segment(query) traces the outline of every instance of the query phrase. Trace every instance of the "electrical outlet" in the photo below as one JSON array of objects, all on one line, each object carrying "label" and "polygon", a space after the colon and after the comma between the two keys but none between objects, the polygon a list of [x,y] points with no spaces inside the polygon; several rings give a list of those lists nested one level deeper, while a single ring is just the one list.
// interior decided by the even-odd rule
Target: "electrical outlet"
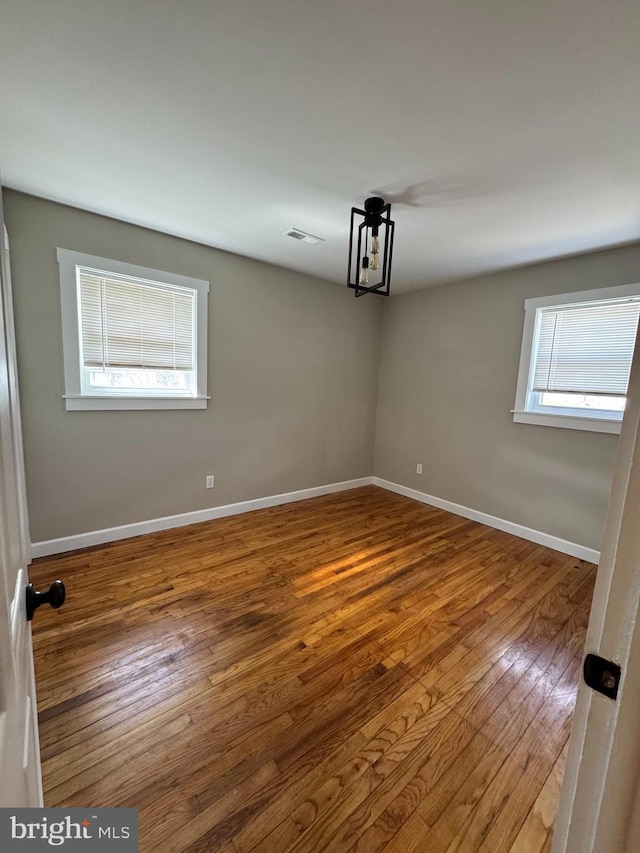
[{"label": "electrical outlet", "polygon": [[416,466],[416,473],[420,475],[422,474],[422,472],[423,468],[422,463],[417,463]]},{"label": "electrical outlet", "polygon": [[214,475],[207,475],[206,478],[206,487],[207,489],[214,488]]}]

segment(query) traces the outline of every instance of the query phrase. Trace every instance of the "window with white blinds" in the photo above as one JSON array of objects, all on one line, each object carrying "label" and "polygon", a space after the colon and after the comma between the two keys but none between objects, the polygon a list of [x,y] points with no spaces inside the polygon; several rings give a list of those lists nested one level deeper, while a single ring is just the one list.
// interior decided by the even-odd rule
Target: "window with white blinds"
[{"label": "window with white blinds", "polygon": [[65,359],[66,403],[68,409],[94,408],[204,408],[206,404],[206,350],[208,282],[94,257],[59,249]]},{"label": "window with white blinds", "polygon": [[539,309],[537,340],[532,387],[534,391],[576,392],[585,394],[626,395],[640,312],[640,301],[604,302],[559,308]]},{"label": "window with white blinds", "polygon": [[195,362],[195,291],[148,282],[128,280],[102,274],[98,271],[78,267],[78,277],[80,292],[80,318],[82,337],[83,362],[85,367],[100,365],[104,368],[117,366],[130,368],[193,371]]},{"label": "window with white blinds", "polygon": [[514,420],[522,422],[613,432],[618,432],[623,415],[640,314],[640,284],[533,300],[525,302],[525,324]]}]

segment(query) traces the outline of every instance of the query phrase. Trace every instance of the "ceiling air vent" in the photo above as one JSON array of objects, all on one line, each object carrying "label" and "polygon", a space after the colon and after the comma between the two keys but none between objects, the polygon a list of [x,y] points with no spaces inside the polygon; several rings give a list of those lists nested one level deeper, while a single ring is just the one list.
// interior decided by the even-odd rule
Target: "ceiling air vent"
[{"label": "ceiling air vent", "polygon": [[310,234],[295,228],[292,228],[285,232],[283,236],[288,236],[293,238],[296,240],[309,244],[316,244],[324,242],[324,239]]}]

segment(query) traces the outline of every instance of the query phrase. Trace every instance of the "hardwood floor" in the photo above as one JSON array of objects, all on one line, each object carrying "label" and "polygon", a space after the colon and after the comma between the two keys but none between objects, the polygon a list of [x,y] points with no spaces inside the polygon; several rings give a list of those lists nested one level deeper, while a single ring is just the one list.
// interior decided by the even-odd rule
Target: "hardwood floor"
[{"label": "hardwood floor", "polygon": [[595,576],[592,565],[371,486],[338,494],[174,530],[35,562],[29,574],[39,589],[59,576],[67,585],[68,601],[58,613],[42,607],[33,622],[46,805],[53,806],[136,806],[140,809],[141,851],[250,853],[465,851],[536,853],[549,850]]}]

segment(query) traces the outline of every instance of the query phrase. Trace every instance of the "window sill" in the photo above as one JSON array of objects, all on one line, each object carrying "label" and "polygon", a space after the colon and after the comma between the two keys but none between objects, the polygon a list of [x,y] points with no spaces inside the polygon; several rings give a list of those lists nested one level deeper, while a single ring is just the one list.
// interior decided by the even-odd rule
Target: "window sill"
[{"label": "window sill", "polygon": [[513,418],[514,422],[576,430],[589,431],[613,434],[620,434],[622,421],[598,418],[588,418],[566,415],[549,414],[518,411],[513,411]]},{"label": "window sill", "polygon": [[207,409],[209,397],[195,397],[181,398],[140,396],[114,397],[102,395],[88,396],[68,396],[63,397],[67,411],[130,410],[144,410]]}]

